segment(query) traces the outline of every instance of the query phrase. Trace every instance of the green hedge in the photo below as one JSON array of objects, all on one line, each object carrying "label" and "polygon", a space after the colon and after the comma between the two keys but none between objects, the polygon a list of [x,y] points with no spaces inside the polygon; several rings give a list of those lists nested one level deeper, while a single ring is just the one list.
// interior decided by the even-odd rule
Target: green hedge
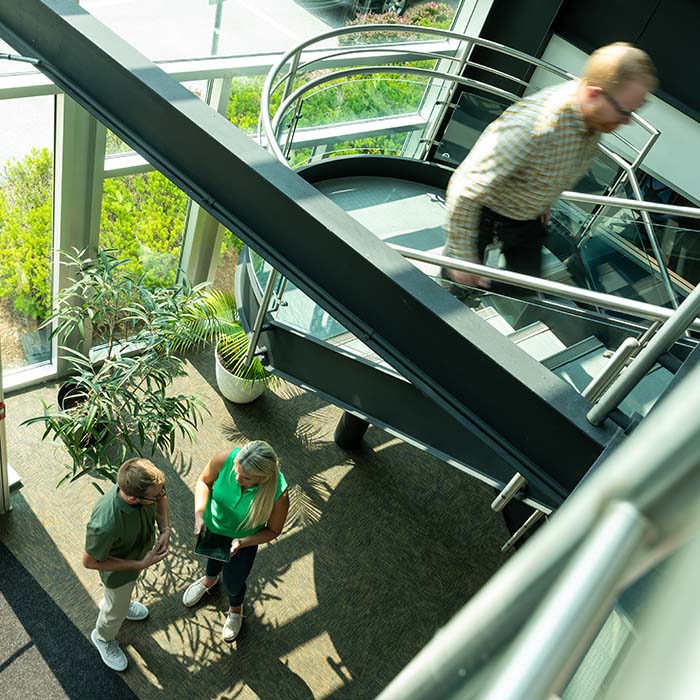
[{"label": "green hedge", "polygon": [[50,256],[51,242],[53,157],[48,149],[33,149],[24,159],[7,161],[3,169],[0,190],[0,290],[0,298],[12,299],[14,308],[27,317],[43,319],[50,309]]},{"label": "green hedge", "polygon": [[[12,160],[5,164],[0,191],[0,277],[0,298],[12,299],[14,309],[29,318],[43,320],[50,310],[50,278],[52,239],[52,192],[53,158],[49,149],[34,149],[21,160]],[[128,272],[138,277],[147,269],[146,283],[154,287],[171,285],[175,278],[186,214],[187,196],[157,171],[145,174],[105,180],[101,219],[100,243],[102,247],[119,250],[121,257],[129,257]]]}]

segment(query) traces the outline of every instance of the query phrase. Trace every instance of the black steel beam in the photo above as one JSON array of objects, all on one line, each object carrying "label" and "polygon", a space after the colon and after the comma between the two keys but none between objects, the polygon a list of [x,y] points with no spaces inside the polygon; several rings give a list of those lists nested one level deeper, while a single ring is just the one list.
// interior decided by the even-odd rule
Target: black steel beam
[{"label": "black steel beam", "polygon": [[[473,416],[468,407],[478,407],[480,421],[492,426],[510,449],[549,472],[564,459],[574,467],[592,463],[611,434],[610,428],[593,428],[584,419],[586,403],[564,383],[512,345],[312,187],[107,28],[70,0],[26,0],[0,3],[0,35],[17,50],[40,60],[39,70],[126,141],[223,224],[235,232],[458,422],[471,423]],[[542,436],[555,436],[566,450],[557,454]]]},{"label": "black steel beam", "polygon": [[[483,424],[474,411],[471,421],[458,421],[407,381],[328,344],[271,320],[262,333],[259,347],[264,350],[264,360],[278,375],[299,385],[311,388],[345,410],[353,410],[362,414],[374,425],[384,429],[388,428],[419,443],[440,459],[456,462],[504,486],[517,471],[528,476],[526,495],[547,506],[557,508],[589,469],[585,465],[582,471],[566,468],[555,474],[546,473],[503,447],[503,440],[490,425]],[[249,328],[258,311],[261,294],[256,281],[251,277],[252,265],[244,248],[237,265],[236,278],[236,297],[240,305],[239,314],[244,327]],[[561,446],[552,436],[552,448],[557,451]]]}]

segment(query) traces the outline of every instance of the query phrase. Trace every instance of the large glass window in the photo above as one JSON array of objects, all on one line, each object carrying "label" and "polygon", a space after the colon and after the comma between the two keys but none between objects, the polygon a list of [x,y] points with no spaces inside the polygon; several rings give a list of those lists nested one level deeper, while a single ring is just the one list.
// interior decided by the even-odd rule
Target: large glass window
[{"label": "large glass window", "polygon": [[51,303],[51,273],[53,165],[54,99],[49,96],[0,101],[0,119],[3,125],[3,138],[0,142],[0,324],[2,330],[3,370],[12,370],[51,360],[47,331],[38,329],[49,312]]},{"label": "large glass window", "polygon": [[234,288],[234,277],[238,261],[238,257],[243,245],[242,241],[233,233],[226,229],[224,235],[219,253],[219,261],[217,266],[214,280],[212,285],[214,289],[233,292]]},{"label": "large glass window", "polygon": [[144,274],[148,283],[154,286],[169,286],[175,283],[179,262],[186,215],[187,197],[182,191],[161,174],[154,172],[107,179],[104,184],[101,218],[100,243],[102,248],[115,250],[117,257],[128,259],[127,270],[137,278]]},{"label": "large glass window", "polygon": [[242,3],[231,0],[201,0],[195,3],[188,0],[83,0],[79,4],[152,60],[187,58],[214,55],[255,54],[272,51],[282,51],[306,38],[323,32],[345,20],[347,9],[337,2],[338,8],[328,7],[334,3],[303,0],[260,0],[254,3]]},{"label": "large glass window", "polygon": [[81,0],[80,5],[152,60],[179,59],[215,55],[240,55],[284,51],[308,38],[355,21],[359,15],[362,22],[383,22],[388,9],[388,21],[398,18],[391,10],[398,9],[404,13],[402,20],[428,26],[448,26],[459,0],[449,0],[444,3],[388,0],[258,0],[254,3],[244,3],[233,0],[148,0]]}]

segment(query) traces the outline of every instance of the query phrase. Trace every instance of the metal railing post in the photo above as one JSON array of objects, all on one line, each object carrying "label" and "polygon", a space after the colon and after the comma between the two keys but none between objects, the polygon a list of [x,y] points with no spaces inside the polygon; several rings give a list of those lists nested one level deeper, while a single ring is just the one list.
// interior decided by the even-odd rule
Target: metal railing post
[{"label": "metal railing post", "polygon": [[266,314],[273,294],[276,281],[279,273],[275,268],[271,268],[270,274],[267,281],[259,309],[255,320],[246,355],[244,361],[244,367],[247,368],[250,364],[254,356]]},{"label": "metal railing post", "polygon": [[653,366],[660,355],[668,350],[685,332],[700,313],[700,285],[698,285],[655,335],[635,359],[617,379],[594,407],[587,414],[588,420],[594,425],[598,425],[603,422],[610,412],[620,404]]},{"label": "metal railing post", "polygon": [[[673,308],[678,308],[678,303],[676,295],[671,282],[667,267],[663,259],[652,221],[647,211],[640,210],[640,215],[651,245],[654,256],[658,266],[664,288],[669,296],[669,300]],[[635,195],[640,201],[643,199],[639,185],[634,171],[630,169],[629,174],[629,180]]]},{"label": "metal railing post", "polygon": [[502,666],[497,667],[495,680],[480,696],[480,700],[550,700],[552,692],[558,692],[581,657],[611,608],[620,582],[651,525],[631,503],[613,503],[572,559],[561,576],[516,639]]},{"label": "metal railing post", "polygon": [[514,546],[527,532],[533,528],[536,523],[544,517],[544,512],[539,510],[535,510],[515,533],[502,545],[501,550],[503,553],[507,552],[514,547]]},{"label": "metal railing post", "polygon": [[526,483],[526,479],[518,471],[515,474],[494,500],[491,505],[491,509],[495,512],[500,512],[522,487]]},{"label": "metal railing post", "polygon": [[591,381],[580,394],[594,404],[599,397],[619,374],[625,366],[628,360],[633,354],[639,350],[640,344],[637,338],[627,337],[615,351],[601,372],[595,377]]}]

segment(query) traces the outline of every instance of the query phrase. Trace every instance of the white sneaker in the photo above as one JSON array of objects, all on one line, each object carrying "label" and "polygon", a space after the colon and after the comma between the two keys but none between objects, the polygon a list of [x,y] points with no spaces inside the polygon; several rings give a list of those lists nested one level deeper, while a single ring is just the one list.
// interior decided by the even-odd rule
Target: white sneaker
[{"label": "white sneaker", "polygon": [[222,630],[222,636],[224,641],[231,642],[238,636],[241,628],[244,615],[243,615],[242,608],[240,613],[229,611]]},{"label": "white sneaker", "polygon": [[203,584],[204,578],[199,579],[190,585],[186,590],[183,595],[182,601],[185,606],[189,607],[193,606],[199,602],[205,593],[206,593],[218,583],[220,576],[217,576],[215,583],[208,587]]},{"label": "white sneaker", "polygon": [[[149,611],[147,607],[138,601],[131,601],[126,617],[127,620],[138,621],[146,619],[149,615]],[[102,610],[105,601],[102,599],[99,604],[99,609]]]},{"label": "white sneaker", "polygon": [[103,661],[108,667],[115,671],[124,671],[128,665],[128,661],[126,656],[116,640],[106,642],[98,638],[96,629],[91,632],[91,640],[98,650]]},{"label": "white sneaker", "polygon": [[132,620],[137,621],[146,619],[149,615],[149,611],[147,607],[143,604],[137,601],[132,601],[129,606],[126,618],[128,620]]}]

